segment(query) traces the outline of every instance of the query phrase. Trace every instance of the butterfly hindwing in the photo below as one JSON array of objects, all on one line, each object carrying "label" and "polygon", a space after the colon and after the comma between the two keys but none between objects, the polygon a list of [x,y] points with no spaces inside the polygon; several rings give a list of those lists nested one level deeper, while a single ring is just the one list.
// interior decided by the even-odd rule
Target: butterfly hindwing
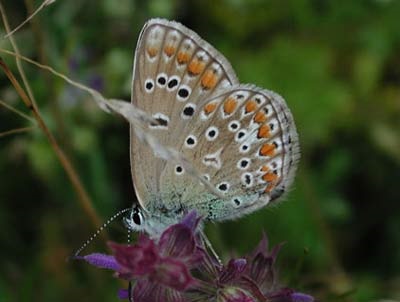
[{"label": "butterfly hindwing", "polygon": [[191,121],[180,135],[176,147],[181,152],[190,160],[195,167],[225,198],[219,198],[212,194],[200,182],[189,175],[178,165],[169,162],[164,169],[160,178],[160,186],[163,198],[171,208],[195,208],[208,218],[214,220],[232,219],[254,211],[281,196],[292,183],[299,156],[298,138],[292,115],[282,97],[273,92],[250,85],[238,85],[215,94],[199,103]]}]

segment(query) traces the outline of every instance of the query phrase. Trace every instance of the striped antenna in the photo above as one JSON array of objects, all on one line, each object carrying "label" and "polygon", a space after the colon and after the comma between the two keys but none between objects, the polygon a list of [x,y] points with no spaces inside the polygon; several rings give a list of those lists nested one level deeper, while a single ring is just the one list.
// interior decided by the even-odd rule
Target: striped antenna
[{"label": "striped antenna", "polygon": [[132,231],[129,227],[127,230],[127,243],[130,244],[131,242],[131,233]]},{"label": "striped antenna", "polygon": [[85,243],[73,254],[72,258],[79,257],[79,255],[95,238],[112,222],[118,217],[122,215],[122,214],[132,210],[132,208],[127,208],[118,212],[107,220],[102,226],[93,233],[89,239],[87,239]]}]

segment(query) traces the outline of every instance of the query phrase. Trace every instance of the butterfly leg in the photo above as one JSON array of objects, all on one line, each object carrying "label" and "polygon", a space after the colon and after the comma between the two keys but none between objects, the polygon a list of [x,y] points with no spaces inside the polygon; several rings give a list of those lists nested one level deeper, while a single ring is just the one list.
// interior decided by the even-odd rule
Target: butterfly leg
[{"label": "butterfly leg", "polygon": [[218,263],[218,264],[222,266],[222,262],[220,258],[214,249],[210,241],[207,236],[204,232],[203,230],[200,231],[201,237],[206,246],[209,250],[215,259]]}]

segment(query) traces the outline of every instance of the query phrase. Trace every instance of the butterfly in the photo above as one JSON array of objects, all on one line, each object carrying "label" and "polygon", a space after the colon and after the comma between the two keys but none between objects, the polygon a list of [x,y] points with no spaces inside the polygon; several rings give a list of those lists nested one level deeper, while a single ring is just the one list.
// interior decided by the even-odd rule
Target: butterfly
[{"label": "butterfly", "polygon": [[132,104],[153,118],[154,122],[149,124],[145,132],[157,139],[160,145],[173,148],[183,155],[204,181],[200,181],[185,169],[184,165],[155,156],[158,150],[153,150],[135,134],[136,128],[131,125],[130,145],[131,171],[137,199],[125,223],[130,230],[144,231],[150,234],[160,234],[165,227],[177,222],[188,211],[194,210],[207,221],[220,221],[238,218],[277,201],[288,189],[293,181],[300,154],[298,136],[292,115],[284,99],[278,94],[251,84],[240,84],[234,71],[227,59],[212,46],[194,32],[178,22],[161,19],[151,19],[144,26],[139,37],[135,54],[132,87]]}]

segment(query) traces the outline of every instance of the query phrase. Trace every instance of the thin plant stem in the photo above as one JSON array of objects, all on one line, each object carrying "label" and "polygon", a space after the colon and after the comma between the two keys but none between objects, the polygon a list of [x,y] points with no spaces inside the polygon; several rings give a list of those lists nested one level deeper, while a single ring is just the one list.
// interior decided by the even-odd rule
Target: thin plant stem
[{"label": "thin plant stem", "polygon": [[[48,87],[48,91],[47,89],[49,99],[54,101],[49,103],[52,115],[55,122],[57,137],[61,143],[64,149],[67,154],[72,154],[68,151],[70,150],[69,140],[65,139],[67,136],[66,129],[59,104],[58,98],[56,96],[54,81],[54,78],[50,76],[47,72],[42,72]],[[33,35],[35,40],[35,46],[37,50],[38,56],[38,61],[46,65],[50,65],[49,63],[48,56],[45,45],[45,32],[41,29],[40,22],[39,18],[31,18],[33,16],[41,9],[45,7],[45,4],[51,1],[45,0],[40,7],[35,11],[34,4],[32,0],[25,0],[25,5],[30,16],[30,21]]]},{"label": "thin plant stem", "polygon": [[0,105],[11,111],[27,120],[28,120],[33,123],[35,123],[35,120],[29,116],[19,110],[15,109],[15,108],[9,105],[5,102],[1,100],[0,101]]},{"label": "thin plant stem", "polygon": [[[36,111],[39,111],[37,104],[31,89],[20,60],[17,56],[16,58],[16,62],[17,68],[20,74],[21,78],[32,104],[36,109]],[[6,14],[3,6],[0,0],[0,11],[5,28],[7,33],[11,32],[10,31],[10,28]],[[20,52],[17,44],[16,44],[14,39],[12,35],[9,38],[11,44],[13,49],[16,54],[20,54]]]},{"label": "thin plant stem", "polygon": [[11,31],[7,30],[7,34],[5,35],[3,39],[9,38],[11,36],[17,31],[21,28],[28,22],[34,18],[44,7],[49,5],[55,2],[55,0],[46,0],[42,2],[42,3],[34,12],[30,12],[30,16],[27,18],[19,25]]},{"label": "thin plant stem", "polygon": [[[70,161],[58,144],[56,140],[48,128],[39,112],[33,104],[32,101],[23,89],[11,71],[2,59],[0,57],[0,66],[3,70],[26,106],[32,113],[39,127],[44,133],[49,142],[56,154],[60,162],[67,174],[78,196],[80,204],[84,211],[96,228],[101,227],[101,222],[93,206],[92,202],[83,186],[81,181],[75,169]],[[102,233],[104,237],[106,233]]]},{"label": "thin plant stem", "polygon": [[[67,174],[78,196],[78,202],[97,230],[101,225],[101,221],[93,206],[93,204],[80,179],[78,174],[67,156],[63,151],[50,131],[42,118],[33,95],[21,64],[20,56],[21,56],[17,45],[14,40],[12,35],[9,37],[16,56],[17,67],[20,74],[26,90],[26,93],[11,71],[2,59],[0,57],[0,65],[13,85],[25,104],[32,113],[40,128],[44,133],[55,152],[60,162]],[[10,29],[5,11],[1,2],[0,3],[0,10],[3,22],[7,33],[10,33]],[[108,235],[103,231],[102,235],[106,240]],[[54,1],[45,1],[44,3],[49,4]]]},{"label": "thin plant stem", "polygon": [[74,86],[87,92],[93,97],[95,98],[97,97],[103,100],[105,100],[104,99],[99,92],[69,78],[63,74],[57,71],[53,68],[47,65],[41,64],[29,58],[11,51],[3,49],[0,48],[0,52],[14,56],[19,58],[20,59],[40,68],[48,71],[54,75],[62,79],[73,86]]},{"label": "thin plant stem", "polygon": [[0,138],[3,137],[14,134],[26,132],[30,131],[36,128],[34,127],[22,127],[24,128],[19,128],[8,130],[9,131],[0,132]]}]

